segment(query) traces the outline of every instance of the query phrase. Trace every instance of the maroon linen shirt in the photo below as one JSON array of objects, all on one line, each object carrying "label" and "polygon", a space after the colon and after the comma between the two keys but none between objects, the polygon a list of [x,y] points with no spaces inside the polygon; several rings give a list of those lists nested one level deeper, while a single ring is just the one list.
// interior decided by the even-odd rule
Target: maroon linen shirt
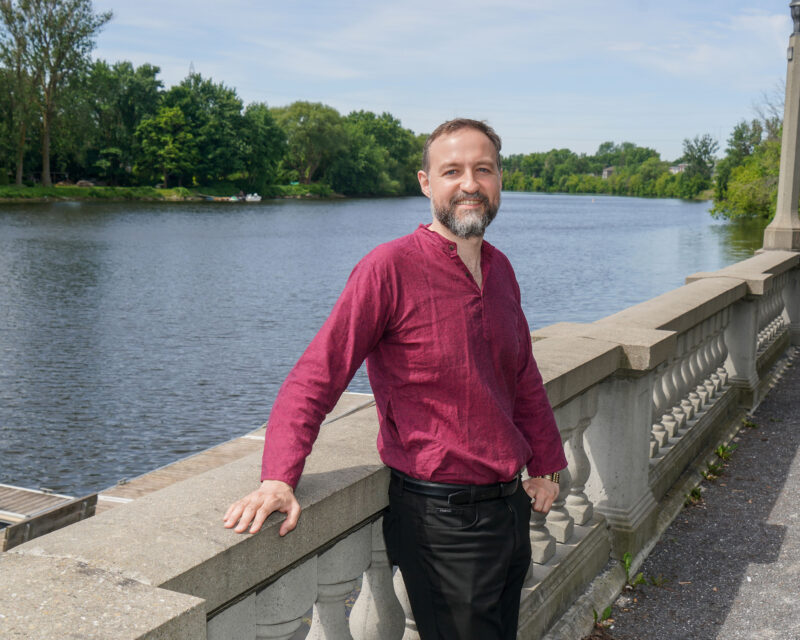
[{"label": "maroon linen shirt", "polygon": [[330,412],[365,358],[380,423],[377,447],[384,464],[418,479],[461,484],[486,484],[509,480],[526,465],[530,476],[558,471],[567,466],[561,440],[532,352],[530,332],[520,305],[520,290],[507,257],[484,240],[481,258],[483,285],[482,292],[457,253],[456,245],[422,224],[414,233],[377,247],[356,265],[328,319],[288,376],[276,398],[267,426],[261,477],[296,485],[325,415]]}]

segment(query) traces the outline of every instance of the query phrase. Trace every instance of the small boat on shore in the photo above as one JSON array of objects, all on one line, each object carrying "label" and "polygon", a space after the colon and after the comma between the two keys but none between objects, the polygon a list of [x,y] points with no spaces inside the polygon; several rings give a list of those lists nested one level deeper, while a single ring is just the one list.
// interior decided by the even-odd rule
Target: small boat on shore
[{"label": "small boat on shore", "polygon": [[257,193],[245,194],[241,193],[230,197],[226,196],[214,196],[206,194],[197,194],[206,201],[221,202],[260,202],[263,198]]}]

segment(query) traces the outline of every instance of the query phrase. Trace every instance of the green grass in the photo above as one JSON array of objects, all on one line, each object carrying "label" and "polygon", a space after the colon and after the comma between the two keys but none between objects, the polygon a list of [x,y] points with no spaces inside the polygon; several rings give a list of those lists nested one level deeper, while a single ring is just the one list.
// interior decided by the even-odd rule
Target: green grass
[{"label": "green grass", "polygon": [[50,187],[34,186],[30,187],[24,186],[9,185],[0,187],[0,199],[23,200],[182,200],[191,195],[189,191],[183,188],[167,189],[156,189],[152,187],[86,187],[68,186]]}]

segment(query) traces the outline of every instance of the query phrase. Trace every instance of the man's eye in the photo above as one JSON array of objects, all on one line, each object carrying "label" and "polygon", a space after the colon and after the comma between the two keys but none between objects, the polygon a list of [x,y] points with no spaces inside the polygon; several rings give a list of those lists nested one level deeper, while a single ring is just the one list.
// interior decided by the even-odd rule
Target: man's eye
[{"label": "man's eye", "polygon": [[454,175],[456,172],[456,170],[454,169],[452,169],[445,172],[445,175]]}]

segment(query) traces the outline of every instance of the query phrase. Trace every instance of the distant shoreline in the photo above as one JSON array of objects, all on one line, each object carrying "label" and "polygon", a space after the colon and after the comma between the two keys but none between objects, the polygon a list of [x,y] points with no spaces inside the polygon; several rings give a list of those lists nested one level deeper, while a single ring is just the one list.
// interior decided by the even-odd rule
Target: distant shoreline
[{"label": "distant shoreline", "polygon": [[[208,201],[207,195],[222,197],[231,197],[234,193],[206,187],[190,190],[182,187],[162,189],[151,187],[120,187],[98,186],[86,187],[70,186],[52,186],[54,187],[4,185],[0,187],[0,202],[5,203],[89,202],[121,202],[132,201],[155,202],[201,202]],[[341,198],[342,196],[333,192],[327,185],[312,184],[308,185],[270,185],[262,196],[263,200]]]},{"label": "distant shoreline", "polygon": [[[207,202],[206,194],[223,197],[233,195],[229,193],[214,193],[215,189],[203,188],[192,190],[181,188],[157,189],[153,187],[78,187],[74,186],[40,187],[18,187],[14,185],[0,186],[0,203],[16,204],[58,202],[125,202],[129,201],[154,202]],[[325,184],[311,184],[309,185],[271,185],[262,197],[263,201],[293,199],[340,199],[346,197],[333,191]],[[615,195],[606,193],[580,193],[508,190],[509,193],[537,193],[554,195],[558,194],[597,197]],[[713,201],[713,190],[708,189],[687,201]],[[614,197],[642,197],[650,199],[660,199],[656,196],[622,196],[618,195]],[[200,190],[205,195],[198,195]]]}]

